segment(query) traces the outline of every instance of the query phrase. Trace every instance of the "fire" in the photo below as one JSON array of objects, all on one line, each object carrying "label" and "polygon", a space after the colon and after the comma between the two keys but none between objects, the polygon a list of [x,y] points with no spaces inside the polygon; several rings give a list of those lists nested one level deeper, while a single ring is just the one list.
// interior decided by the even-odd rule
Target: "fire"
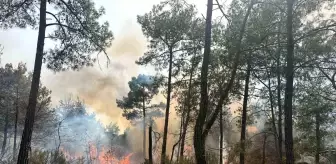
[{"label": "fire", "polygon": [[184,149],[186,157],[187,156],[192,156],[194,150],[192,146],[188,145],[185,145],[185,149]]},{"label": "fire", "polygon": [[130,158],[133,154],[131,153],[127,155],[120,160],[110,151],[107,151],[103,148],[99,154],[98,161],[99,164],[129,164],[131,163]]},{"label": "fire", "polygon": [[133,154],[132,153],[128,155],[123,159],[118,163],[120,164],[130,164],[131,163],[130,158]]},{"label": "fire", "polygon": [[[106,150],[103,146],[101,149],[97,148],[97,146],[91,143],[88,143],[88,149],[87,154],[90,161],[95,164],[131,164],[131,159],[130,159],[133,154],[133,153],[128,154],[124,156],[120,159],[120,155],[119,158],[110,150]],[[60,149],[68,160],[80,159],[80,158],[85,156],[77,154],[79,153],[73,154],[67,151],[63,148]]]},{"label": "fire", "polygon": [[120,160],[118,160],[115,156],[114,157],[112,153],[108,152],[107,153],[99,157],[99,164],[131,164],[131,162],[130,158],[133,154],[132,153],[127,155]]}]

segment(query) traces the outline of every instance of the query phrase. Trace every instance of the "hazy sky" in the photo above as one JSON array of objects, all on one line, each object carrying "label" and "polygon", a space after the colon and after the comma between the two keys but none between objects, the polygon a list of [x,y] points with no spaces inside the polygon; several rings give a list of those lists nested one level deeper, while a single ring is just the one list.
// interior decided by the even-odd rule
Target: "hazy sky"
[{"label": "hazy sky", "polygon": [[[143,13],[149,12],[154,4],[158,4],[161,0],[94,0],[97,7],[101,6],[105,7],[106,11],[106,15],[103,16],[102,20],[110,22],[110,28],[114,34],[116,41],[125,34],[134,33],[137,35],[142,33],[139,25],[136,20],[136,16]],[[0,43],[4,48],[3,54],[1,58],[1,65],[8,63],[12,63],[16,66],[18,62],[23,62],[27,64],[28,70],[33,70],[36,48],[37,34],[38,30],[24,29],[11,29],[6,31],[0,30]],[[185,0],[188,2],[196,5],[200,13],[205,13],[207,0]],[[43,68],[41,78],[43,83],[45,79],[49,79],[53,74],[48,69]],[[52,43],[46,39],[46,45],[45,49],[49,49],[46,47],[52,46]],[[141,72],[146,73],[147,69],[145,68],[139,68]],[[128,33],[127,29],[130,30]]]},{"label": "hazy sky", "polygon": [[[29,69],[32,69],[34,62],[35,53],[37,36],[37,31],[28,29],[12,29],[4,31],[0,30],[0,44],[4,46],[4,52],[1,64],[8,63],[17,63],[21,61],[27,63]],[[146,12],[150,11],[153,5],[158,3],[162,0],[94,0],[97,6],[104,6],[106,10],[106,14],[102,19],[109,21],[111,27],[110,28],[117,37],[124,26],[131,24],[137,27],[136,17],[138,14],[142,14]],[[196,4],[200,11],[200,12],[204,13],[206,4],[206,0],[189,0],[189,2]]]},{"label": "hazy sky", "polygon": [[[42,69],[41,80],[43,84],[52,90],[52,95],[53,105],[56,105],[59,100],[64,98],[69,95],[76,96],[84,100],[85,104],[89,105],[95,112],[103,122],[107,123],[111,121],[118,122],[119,126],[127,124],[121,114],[121,109],[116,107],[115,99],[119,98],[127,94],[128,90],[127,82],[139,73],[147,73],[151,69],[137,66],[134,62],[145,52],[146,44],[146,40],[142,34],[141,29],[136,20],[136,16],[150,11],[153,5],[158,3],[162,0],[94,0],[97,6],[104,6],[106,10],[106,15],[101,19],[109,21],[111,30],[114,33],[115,39],[112,44],[112,47],[108,49],[108,54],[112,57],[110,69],[101,70],[93,68],[86,68],[78,72],[69,71],[56,74],[44,68]],[[32,71],[35,58],[37,35],[37,30],[23,29],[10,29],[12,30],[0,31],[0,44],[4,46],[4,51],[1,61],[1,65],[8,63],[12,63],[16,66],[18,62],[23,62],[27,64],[29,71]],[[187,0],[187,2],[196,4],[200,13],[206,13],[206,0]],[[50,41],[46,40],[46,50],[54,45]],[[160,97],[158,101],[162,100]],[[125,127],[121,127],[123,130]]]}]

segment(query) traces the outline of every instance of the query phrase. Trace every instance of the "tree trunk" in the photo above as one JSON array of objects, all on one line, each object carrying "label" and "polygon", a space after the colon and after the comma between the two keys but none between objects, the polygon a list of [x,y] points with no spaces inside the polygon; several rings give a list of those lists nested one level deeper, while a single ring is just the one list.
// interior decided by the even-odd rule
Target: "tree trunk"
[{"label": "tree trunk", "polygon": [[208,104],[208,90],[207,92],[208,86],[207,82],[208,78],[208,70],[210,58],[211,48],[211,38],[212,18],[213,0],[208,0],[207,7],[206,25],[205,32],[205,37],[204,54],[202,66],[201,71],[201,89],[200,108],[198,116],[196,120],[196,122],[194,130],[194,147],[196,159],[196,163],[199,164],[206,164],[205,151],[205,139],[203,135],[203,125],[204,127],[207,112]]},{"label": "tree trunk", "polygon": [[[275,142],[274,142],[277,153],[279,154],[278,136],[276,125],[275,114],[274,107],[273,94],[271,88],[271,78],[269,75],[268,82],[268,88],[270,101],[271,115],[272,126],[273,134]],[[281,159],[278,155],[278,164],[281,164]]]},{"label": "tree trunk", "polygon": [[35,116],[35,110],[37,102],[38,90],[39,90],[40,78],[42,63],[44,47],[45,34],[46,30],[46,0],[41,0],[40,9],[40,18],[39,29],[36,55],[34,69],[30,92],[29,99],[25,121],[20,147],[17,164],[28,164],[28,153],[31,149],[30,147],[31,143],[31,139],[33,131],[33,128]]},{"label": "tree trunk", "polygon": [[180,158],[183,158],[184,154],[184,152],[185,140],[187,131],[190,118],[191,106],[190,99],[191,101],[191,94],[192,84],[192,80],[194,69],[194,63],[192,63],[192,68],[191,68],[189,80],[188,93],[186,102],[187,106],[186,116],[184,122],[182,130],[181,140],[180,151]]},{"label": "tree trunk", "polygon": [[172,70],[173,52],[173,46],[169,47],[169,68],[168,81],[167,98],[166,108],[165,115],[165,121],[164,128],[163,141],[161,155],[161,164],[165,164],[166,158],[166,154],[167,138],[168,130],[169,112],[170,107],[171,91],[171,80]]},{"label": "tree trunk", "polygon": [[173,146],[170,160],[170,163],[172,163],[173,159],[176,146],[179,144],[181,138],[179,138],[179,139]]},{"label": "tree trunk", "polygon": [[16,90],[16,99],[15,114],[14,132],[14,136],[13,151],[13,162],[15,161],[16,155],[16,149],[17,145],[16,147],[17,137],[17,126],[18,122],[19,106],[19,85],[18,83]]},{"label": "tree trunk", "polygon": [[57,158],[59,155],[61,143],[61,138],[60,131],[61,125],[64,120],[64,119],[58,123],[57,133],[59,142],[58,143],[55,153],[54,159],[52,160],[54,160],[53,163],[57,163]]},{"label": "tree trunk", "polygon": [[188,108],[187,109],[186,116],[185,120],[183,124],[181,139],[180,148],[180,153],[179,157],[182,158],[183,158],[184,154],[185,140],[187,131],[190,118],[190,109],[191,111],[190,107]]},{"label": "tree trunk", "polygon": [[321,143],[320,127],[320,114],[318,110],[316,113],[315,120],[316,118],[316,126],[315,124],[316,128],[315,132],[316,134],[316,150],[315,159],[315,163],[318,164],[320,163],[320,155],[319,157],[321,146],[320,141]]},{"label": "tree trunk", "polygon": [[205,138],[208,134],[218,115],[223,106],[224,101],[227,99],[232,88],[233,87],[237,72],[238,66],[240,61],[240,57],[241,49],[240,51],[241,44],[245,31],[245,27],[249,16],[251,12],[252,8],[255,3],[255,0],[251,0],[251,2],[248,8],[241,27],[240,29],[238,42],[235,49],[235,57],[231,73],[231,76],[229,81],[224,90],[223,91],[221,87],[220,89],[220,93],[222,93],[222,94],[219,99],[218,103],[215,110],[211,116],[209,116],[209,121],[207,121],[202,135],[205,136],[202,138],[206,139]]},{"label": "tree trunk", "polygon": [[[145,100],[145,96],[143,93],[143,158],[146,159],[146,115]],[[145,92],[144,90],[144,86],[143,88],[143,92]]]},{"label": "tree trunk", "polygon": [[[282,136],[283,138],[282,131],[282,109],[281,92],[281,77],[280,62],[280,58],[281,54],[280,49],[280,39],[278,35],[278,46],[277,63],[277,93],[278,111],[278,141],[279,153],[280,163],[282,163],[283,154],[282,151]],[[280,30],[279,31],[280,33]]]},{"label": "tree trunk", "polygon": [[224,139],[223,132],[224,128],[223,130],[223,110],[221,110],[220,115],[220,151],[219,155],[220,153],[219,158],[220,164],[223,164],[223,143]]},{"label": "tree trunk", "polygon": [[[197,164],[206,164],[205,157],[205,140],[211,128],[222,108],[224,102],[227,98],[232,87],[234,83],[234,80],[236,76],[236,72],[239,64],[240,54],[241,41],[242,41],[245,30],[246,23],[251,11],[254,4],[254,0],[252,0],[249,6],[246,14],[244,18],[243,23],[240,30],[239,37],[236,49],[235,59],[232,70],[230,80],[228,84],[224,90],[220,89],[222,94],[215,109],[214,114],[211,115],[205,125],[205,121],[207,110],[208,105],[207,92],[207,75],[203,75],[204,73],[208,74],[209,57],[210,51],[210,43],[209,48],[208,53],[206,53],[207,43],[207,37],[209,37],[209,44],[211,40],[211,18],[209,21],[210,26],[206,29],[206,33],[209,32],[209,36],[206,35],[206,37],[203,63],[202,68],[201,75],[201,94],[200,111],[196,121],[196,124],[194,132],[194,149],[198,150],[195,152]],[[209,0],[211,3],[210,9],[212,10],[212,0]],[[207,11],[210,12],[210,19],[212,15],[212,11]],[[205,86],[202,80],[205,80]],[[203,67],[206,63],[206,68]],[[209,10],[209,4],[207,9]],[[207,62],[204,62],[206,58]],[[202,84],[204,88],[202,90]],[[206,128],[203,128],[204,124]],[[204,98],[202,98],[202,93],[203,95]],[[207,17],[208,19],[208,14]]]},{"label": "tree trunk", "polygon": [[152,149],[152,126],[150,123],[149,130],[149,145],[148,152],[149,160],[149,164],[153,164]]},{"label": "tree trunk", "polygon": [[247,111],[247,107],[249,92],[248,94],[249,89],[249,85],[251,69],[251,62],[249,58],[248,61],[249,59],[248,63],[246,75],[245,80],[245,87],[244,91],[243,106],[242,117],[241,130],[240,147],[241,148],[240,155],[240,164],[244,164],[245,162],[245,142],[246,136],[245,138],[246,132],[246,127]]},{"label": "tree trunk", "polygon": [[180,157],[179,158],[181,147],[181,143],[183,130],[185,119],[184,120],[185,115],[186,111],[185,113],[185,109],[184,107],[182,108],[183,110],[181,117],[180,128],[179,136],[179,140],[180,142],[178,143],[177,154],[177,158],[176,162],[178,162]]},{"label": "tree trunk", "polygon": [[293,64],[294,56],[294,48],[293,27],[293,1],[295,0],[287,0],[287,51],[286,60],[287,64],[286,73],[286,79],[285,100],[285,112],[285,137],[286,159],[286,164],[294,164],[293,142],[293,137],[292,106],[293,91],[294,69],[294,62]]},{"label": "tree trunk", "polygon": [[9,118],[9,111],[8,107],[6,107],[5,122],[3,131],[4,137],[3,135],[3,140],[1,152],[1,158],[3,157],[6,151],[7,142],[8,138],[8,134]]},{"label": "tree trunk", "polygon": [[266,164],[266,147],[267,133],[264,133],[263,147],[262,154],[262,164]]},{"label": "tree trunk", "polygon": [[[181,139],[182,130],[183,122],[184,118],[183,120],[184,113],[183,111],[181,117],[180,130],[179,137],[177,142],[173,145],[171,154],[170,163],[172,163],[175,151],[176,145],[177,147],[178,152],[180,149],[179,148],[179,147]],[[177,154],[176,160],[177,159],[176,161],[178,161],[179,156],[179,152]]]}]

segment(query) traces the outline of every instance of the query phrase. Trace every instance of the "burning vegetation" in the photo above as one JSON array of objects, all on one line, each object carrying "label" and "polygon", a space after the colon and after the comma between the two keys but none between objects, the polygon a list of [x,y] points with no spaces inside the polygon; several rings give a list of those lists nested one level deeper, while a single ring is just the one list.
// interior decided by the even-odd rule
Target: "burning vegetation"
[{"label": "burning vegetation", "polygon": [[[222,0],[207,0],[206,14],[201,14],[198,7],[187,0],[163,0],[144,13],[137,15],[137,25],[128,24],[119,35],[114,35],[110,30],[109,22],[101,22],[106,9],[96,7],[95,2],[107,2],[95,0],[0,0],[0,28],[5,30],[17,27],[23,32],[27,28],[38,29],[38,37],[19,37],[26,39],[38,38],[33,70],[28,70],[25,63],[14,64],[6,63],[0,67],[0,137],[1,141],[0,163],[35,164],[221,164],[277,164],[312,163],[319,164],[336,163],[335,143],[336,69],[336,22],[333,17],[336,13],[336,0],[233,0],[229,2]],[[1,45],[0,54],[10,56],[11,52],[5,51]],[[1,38],[0,43],[6,43],[11,38]],[[15,42],[15,49],[21,49],[20,45]],[[107,68],[103,67],[102,61],[106,61]]]}]

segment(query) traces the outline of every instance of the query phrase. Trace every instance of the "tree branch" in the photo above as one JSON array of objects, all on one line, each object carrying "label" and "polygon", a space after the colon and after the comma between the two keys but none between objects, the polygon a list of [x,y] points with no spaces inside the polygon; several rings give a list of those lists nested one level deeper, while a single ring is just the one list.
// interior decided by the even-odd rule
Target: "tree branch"
[{"label": "tree branch", "polygon": [[[87,28],[83,23],[78,16],[72,9],[64,0],[59,0],[63,3],[73,16],[75,16],[75,17],[80,24],[81,26],[86,32],[91,33],[93,32],[88,29]],[[105,50],[102,46],[94,42],[93,43],[97,44],[95,45],[101,49],[100,52],[103,52],[107,58],[109,62],[110,60],[110,59]],[[93,40],[84,33],[82,34],[86,35],[91,41]]]},{"label": "tree branch", "polygon": [[331,78],[322,68],[321,68],[317,65],[318,69],[320,70],[322,74],[324,74],[325,77],[331,82],[334,89],[336,90],[336,84],[335,79],[336,71],[332,76]]},{"label": "tree branch", "polygon": [[329,29],[336,26],[336,23],[334,23],[326,26],[325,26],[313,29],[310,31],[304,33],[307,35],[303,35],[295,40],[295,43],[307,37],[309,37],[318,33],[319,32],[324,31],[328,31],[326,30],[332,31],[336,33],[336,30],[334,29]]},{"label": "tree branch", "polygon": [[29,0],[24,0],[24,1],[20,3],[13,6],[15,8],[16,7],[16,9],[14,9],[15,10],[9,12],[6,14],[5,14],[4,18],[8,18],[10,16],[14,13],[18,11],[19,9],[23,7],[23,5],[27,3],[28,1]]},{"label": "tree branch", "polygon": [[218,6],[218,8],[226,19],[229,20],[230,20],[228,15],[226,14],[225,13],[222,7],[222,5],[220,5],[218,0],[216,0],[216,4],[217,3],[216,5]]},{"label": "tree branch", "polygon": [[[58,19],[56,15],[48,11],[46,11],[46,14],[48,14],[52,16],[53,18],[54,16],[54,18],[58,23],[62,29],[62,30],[64,34],[66,40],[67,35],[65,30],[64,27],[66,26],[62,25],[62,24],[60,20]],[[47,24],[46,27],[47,27],[52,24]]]},{"label": "tree branch", "polygon": [[68,30],[77,31],[83,33],[84,33],[82,30],[73,28],[67,25],[58,23],[50,23],[45,25],[47,26],[45,27],[52,26],[59,26],[64,27],[70,29]]}]

